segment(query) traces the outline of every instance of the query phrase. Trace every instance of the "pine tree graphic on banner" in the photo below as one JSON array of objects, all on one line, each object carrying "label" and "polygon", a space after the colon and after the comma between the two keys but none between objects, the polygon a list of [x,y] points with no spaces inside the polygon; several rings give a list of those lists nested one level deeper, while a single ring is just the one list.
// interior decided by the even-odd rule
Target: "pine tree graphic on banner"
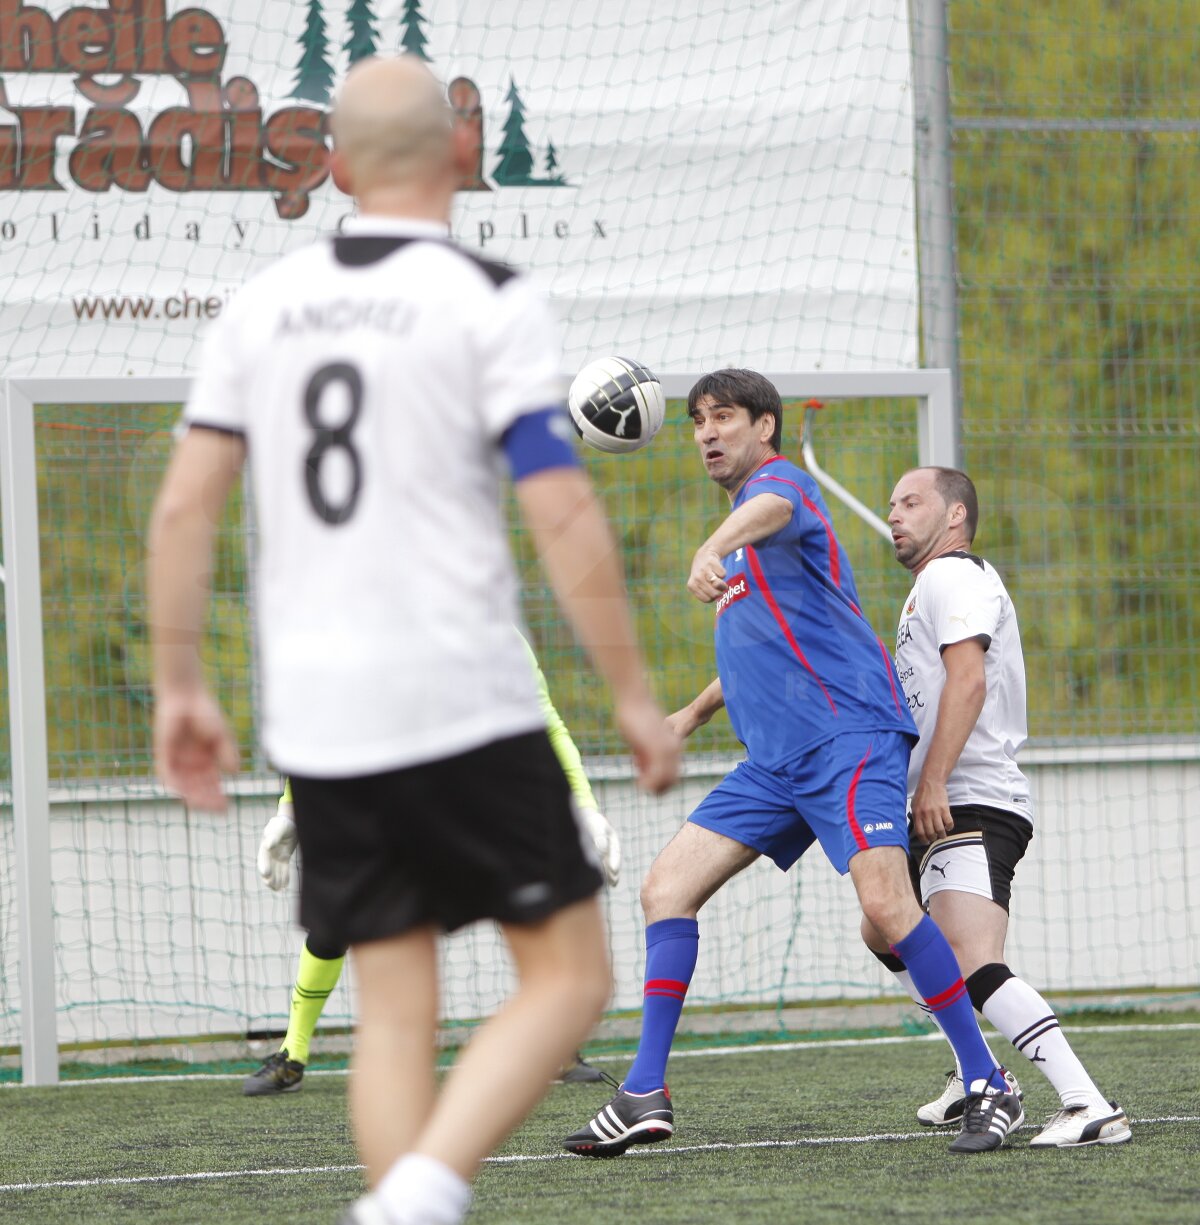
[{"label": "pine tree graphic on banner", "polygon": [[498,185],[527,185],[538,182],[532,178],[533,162],[532,152],[524,130],[524,109],[514,80],[510,77],[510,88],[505,99],[510,105],[510,112],[503,128],[503,139],[499,149],[499,158],[492,175]]},{"label": "pine tree graphic on banner", "polygon": [[564,178],[556,173],[559,165],[555,146],[552,142],[548,142],[545,158],[545,171],[547,183],[558,185],[565,182]]},{"label": "pine tree graphic on banner", "polygon": [[372,9],[371,0],[351,0],[346,13],[349,32],[343,47],[347,51],[350,65],[376,54],[378,50],[378,32],[374,26],[376,16]]},{"label": "pine tree graphic on banner", "polygon": [[297,67],[297,77],[291,96],[326,105],[330,100],[334,78],[334,70],[328,59],[329,47],[321,0],[308,0],[304,31],[299,40],[303,52]]},{"label": "pine tree graphic on banner", "polygon": [[401,47],[408,53],[428,62],[430,58],[426,51],[426,37],[420,26],[426,19],[421,12],[420,0],[405,0],[403,12],[403,31],[401,39]]}]

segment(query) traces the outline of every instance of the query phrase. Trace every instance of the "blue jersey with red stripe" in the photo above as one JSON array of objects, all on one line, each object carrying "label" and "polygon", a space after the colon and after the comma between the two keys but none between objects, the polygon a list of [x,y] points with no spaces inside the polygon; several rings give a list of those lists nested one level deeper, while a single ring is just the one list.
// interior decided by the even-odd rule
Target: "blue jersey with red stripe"
[{"label": "blue jersey with red stripe", "polygon": [[790,521],[778,532],[723,558],[727,589],[716,605],[715,641],[718,673],[731,724],[755,764],[771,771],[784,770],[815,745],[845,731],[892,730],[918,739],[889,651],[862,614],[851,567],[833,529],[826,504],[813,478],[779,455],[758,468],[734,498],[734,511],[752,497],[769,492],[785,498],[794,506]]}]

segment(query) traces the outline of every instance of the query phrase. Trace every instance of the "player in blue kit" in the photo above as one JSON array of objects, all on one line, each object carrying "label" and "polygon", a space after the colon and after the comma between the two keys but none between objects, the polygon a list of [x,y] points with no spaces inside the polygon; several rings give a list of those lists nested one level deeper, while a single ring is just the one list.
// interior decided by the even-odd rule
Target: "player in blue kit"
[{"label": "player in blue kit", "polygon": [[705,470],[728,494],[732,512],[696,552],[686,586],[695,598],[715,605],[716,680],[667,722],[684,739],[724,705],[748,756],[710,793],[652,865],[642,888],[647,948],[642,1035],[633,1065],[614,1098],[563,1144],[570,1152],[599,1158],[620,1155],[631,1145],[667,1140],[674,1131],[674,1109],[665,1083],[666,1064],[698,953],[698,912],[723,884],[764,854],[786,872],[816,840],[839,873],[851,875],[865,915],[900,957],[964,1063],[970,1099],[951,1152],[997,1149],[1024,1119],[1020,1103],[984,1042],[954,954],[934,921],[920,911],[907,868],[906,775],[916,731],[888,651],[862,614],[851,567],[833,529],[822,495],[812,478],[779,454],[783,408],[773,384],[756,372],[732,369],[705,375],[693,386],[687,406]]}]

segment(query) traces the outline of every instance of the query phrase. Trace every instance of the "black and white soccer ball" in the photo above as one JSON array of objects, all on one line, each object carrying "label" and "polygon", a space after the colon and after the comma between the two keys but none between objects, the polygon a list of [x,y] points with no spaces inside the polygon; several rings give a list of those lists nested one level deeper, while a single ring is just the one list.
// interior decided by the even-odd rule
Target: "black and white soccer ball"
[{"label": "black and white soccer ball", "polygon": [[665,396],[657,377],[639,362],[623,357],[607,357],[592,361],[579,371],[569,388],[568,403],[575,428],[586,443],[598,450],[608,453],[630,453],[648,445],[662,426],[665,415]]}]

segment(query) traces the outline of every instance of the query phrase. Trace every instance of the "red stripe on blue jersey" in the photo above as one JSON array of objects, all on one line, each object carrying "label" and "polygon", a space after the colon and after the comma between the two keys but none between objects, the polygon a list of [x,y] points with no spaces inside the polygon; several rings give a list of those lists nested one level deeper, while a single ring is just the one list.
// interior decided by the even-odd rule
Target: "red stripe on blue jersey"
[{"label": "red stripe on blue jersey", "polygon": [[[824,527],[827,536],[830,577],[835,585],[841,587],[840,574],[841,568],[840,547],[830,523],[817,505],[809,498],[799,484],[772,473],[756,479],[749,484],[757,484],[764,481],[774,481],[789,485],[800,493],[805,508],[815,515]],[[776,457],[777,461],[783,457]]]}]

